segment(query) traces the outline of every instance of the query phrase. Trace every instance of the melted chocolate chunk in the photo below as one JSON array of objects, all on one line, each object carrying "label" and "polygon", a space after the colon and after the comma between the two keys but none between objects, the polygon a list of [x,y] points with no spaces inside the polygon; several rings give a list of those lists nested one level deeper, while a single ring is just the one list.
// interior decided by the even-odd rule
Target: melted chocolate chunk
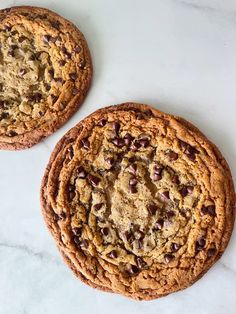
[{"label": "melted chocolate chunk", "polygon": [[202,237],[200,238],[196,241],[196,251],[200,251],[203,250],[206,244],[206,242],[205,238]]},{"label": "melted chocolate chunk", "polygon": [[127,134],[124,136],[125,145],[129,146],[133,140],[134,139],[129,133],[125,133]]},{"label": "melted chocolate chunk", "polygon": [[115,138],[112,140],[112,143],[116,146],[120,148],[124,146],[125,143],[123,139],[121,138],[117,138],[119,137]]},{"label": "melted chocolate chunk", "polygon": [[98,203],[94,205],[94,209],[97,211],[101,209],[103,205],[103,203]]},{"label": "melted chocolate chunk", "polygon": [[105,227],[101,229],[101,233],[105,236],[107,236],[109,233],[109,229],[106,227]]},{"label": "melted chocolate chunk", "polygon": [[172,178],[172,182],[176,184],[179,184],[180,182],[179,177],[176,175],[175,174]]},{"label": "melted chocolate chunk", "polygon": [[214,217],[216,216],[215,209],[215,205],[209,205],[207,206],[203,206],[201,209],[201,213],[202,217],[204,215],[208,215]]},{"label": "melted chocolate chunk", "polygon": [[169,192],[170,191],[164,191],[161,195],[164,200],[169,200],[170,199]]},{"label": "melted chocolate chunk", "polygon": [[106,125],[107,121],[105,118],[102,118],[98,123],[98,125],[102,127]]},{"label": "melted chocolate chunk", "polygon": [[174,161],[178,159],[178,154],[177,153],[173,151],[169,151],[168,154],[167,154],[170,160],[170,161]]},{"label": "melted chocolate chunk", "polygon": [[85,138],[81,140],[82,144],[82,147],[86,149],[87,151],[90,147],[90,143],[88,139],[86,138]]},{"label": "melted chocolate chunk", "polygon": [[159,209],[157,205],[153,204],[149,204],[151,205],[148,205],[148,210],[151,215],[155,215],[158,209]]},{"label": "melted chocolate chunk", "polygon": [[167,264],[171,262],[174,258],[174,255],[167,253],[169,254],[165,254],[164,257],[165,261]]},{"label": "melted chocolate chunk", "polygon": [[93,186],[97,186],[99,184],[100,180],[101,179],[90,174],[87,176],[87,177],[90,182]]},{"label": "melted chocolate chunk", "polygon": [[117,136],[120,129],[120,124],[118,122],[114,122],[113,125],[113,129],[115,132]]},{"label": "melted chocolate chunk", "polygon": [[163,228],[164,224],[164,220],[163,219],[159,219],[155,224],[153,230],[156,231],[161,230]]},{"label": "melted chocolate chunk", "polygon": [[144,268],[147,264],[146,263],[141,257],[137,257],[136,260],[137,265],[139,269],[140,269]]},{"label": "melted chocolate chunk", "polygon": [[113,250],[107,255],[111,258],[114,259],[118,257],[117,251]]},{"label": "melted chocolate chunk", "polygon": [[180,246],[178,243],[174,243],[174,241],[171,245],[171,251],[173,252],[177,252],[179,250]]},{"label": "melted chocolate chunk", "polygon": [[77,174],[78,178],[84,179],[85,177],[86,179],[87,173],[83,167],[81,165],[77,170]]}]

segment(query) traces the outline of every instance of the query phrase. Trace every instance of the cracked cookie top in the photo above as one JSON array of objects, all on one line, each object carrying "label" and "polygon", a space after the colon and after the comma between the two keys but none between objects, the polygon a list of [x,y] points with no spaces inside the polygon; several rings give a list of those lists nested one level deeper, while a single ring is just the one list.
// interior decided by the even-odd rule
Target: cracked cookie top
[{"label": "cracked cookie top", "polygon": [[15,7],[8,9],[0,10],[0,149],[19,149],[29,147],[38,142],[42,138],[49,135],[65,123],[76,110],[83,100],[90,85],[92,68],[89,51],[85,39],[78,29],[71,23],[58,15],[46,9],[31,7]]},{"label": "cracked cookie top", "polygon": [[196,280],[220,257],[228,242],[233,227],[235,198],[233,185],[229,168],[217,148],[211,143],[192,125],[180,118],[171,116],[144,105],[128,103],[99,110],[82,121],[67,133],[57,145],[51,158],[42,184],[41,197],[44,216],[47,224],[58,244],[59,248],[69,265],[82,280],[95,287],[116,292],[138,299],[152,299],[185,288]]}]

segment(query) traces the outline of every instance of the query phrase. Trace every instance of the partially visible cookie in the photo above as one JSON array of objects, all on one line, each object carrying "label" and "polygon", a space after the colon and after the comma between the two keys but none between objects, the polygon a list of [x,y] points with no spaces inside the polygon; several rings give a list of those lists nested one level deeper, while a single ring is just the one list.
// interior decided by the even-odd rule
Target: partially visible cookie
[{"label": "partially visible cookie", "polygon": [[13,150],[26,148],[31,146],[52,133],[65,123],[78,108],[84,99],[91,82],[92,70],[92,65],[89,50],[85,39],[81,32],[70,22],[53,12],[43,8],[23,6],[0,10],[0,149],[8,149]]},{"label": "partially visible cookie", "polygon": [[233,228],[235,212],[235,192],[229,167],[219,151],[196,127],[181,118],[169,115],[145,105],[128,103],[98,110],[75,126],[59,141],[51,157],[42,182],[41,193],[41,202],[43,214],[47,225],[68,265],[81,280],[93,287],[121,294],[138,300],[150,300],[186,288],[202,276],[220,257],[228,244]]}]

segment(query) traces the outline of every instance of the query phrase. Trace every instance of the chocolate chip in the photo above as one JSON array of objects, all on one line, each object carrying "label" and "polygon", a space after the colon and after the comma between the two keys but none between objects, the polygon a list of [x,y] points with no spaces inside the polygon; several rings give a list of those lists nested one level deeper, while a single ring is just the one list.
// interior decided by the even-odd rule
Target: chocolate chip
[{"label": "chocolate chip", "polygon": [[170,210],[166,212],[166,216],[169,220],[170,219],[174,217],[176,215],[174,211]]},{"label": "chocolate chip", "polygon": [[81,140],[83,147],[84,148],[88,150],[90,147],[90,143],[88,139],[86,138],[85,138]]},{"label": "chocolate chip", "polygon": [[167,253],[169,254],[165,254],[164,257],[165,261],[167,264],[171,262],[174,258],[174,255]]},{"label": "chocolate chip", "polygon": [[133,151],[137,151],[141,146],[141,145],[137,140],[133,142],[130,146],[130,150]]},{"label": "chocolate chip", "polygon": [[56,37],[51,37],[50,40],[50,42],[55,43],[56,42],[58,38]]},{"label": "chocolate chip", "polygon": [[163,171],[163,167],[158,166],[154,166],[154,170],[153,168],[155,174],[157,174],[161,175],[162,171]]},{"label": "chocolate chip", "polygon": [[149,204],[148,206],[148,210],[151,215],[155,215],[158,209],[158,206],[154,204]]},{"label": "chocolate chip", "polygon": [[71,161],[74,155],[73,147],[71,145],[67,150],[69,154],[69,158]]},{"label": "chocolate chip", "polygon": [[68,188],[68,193],[69,201],[72,201],[76,194],[75,193],[75,187],[73,185],[69,185]]},{"label": "chocolate chip", "polygon": [[74,96],[78,94],[79,92],[80,91],[76,88],[73,88],[72,91],[72,95],[74,95]]},{"label": "chocolate chip", "polygon": [[26,41],[27,37],[24,36],[20,36],[18,40],[21,44],[25,39]]},{"label": "chocolate chip", "polygon": [[99,120],[98,125],[102,127],[106,125],[107,121],[105,118],[101,118],[103,119]]},{"label": "chocolate chip", "polygon": [[192,193],[194,189],[194,187],[192,186],[187,186],[187,190],[188,194],[192,194]]},{"label": "chocolate chip", "polygon": [[30,61],[34,61],[36,58],[36,57],[33,53],[29,58]]},{"label": "chocolate chip", "polygon": [[159,219],[155,224],[153,229],[154,231],[161,230],[162,229],[164,224],[164,220],[163,219]]},{"label": "chocolate chip", "polygon": [[51,77],[54,77],[54,70],[53,69],[49,69],[48,72]]},{"label": "chocolate chip", "polygon": [[46,91],[48,91],[52,88],[51,87],[49,84],[45,83],[45,87]]},{"label": "chocolate chip", "polygon": [[52,21],[50,22],[52,26],[53,27],[58,30],[59,30],[60,26],[60,23],[57,21]]},{"label": "chocolate chip", "polygon": [[105,227],[101,229],[101,233],[105,236],[107,236],[109,233],[109,229],[106,227]]},{"label": "chocolate chip", "polygon": [[179,140],[180,147],[184,149],[185,148],[189,145],[185,142],[181,140]]},{"label": "chocolate chip", "polygon": [[85,239],[83,239],[80,243],[80,248],[83,249],[87,249],[89,245],[88,241]]},{"label": "chocolate chip", "polygon": [[103,204],[104,203],[98,203],[94,205],[94,210],[98,211],[99,210],[102,208]]},{"label": "chocolate chip", "polygon": [[4,25],[4,30],[7,32],[11,31],[12,27],[13,26],[8,25]]},{"label": "chocolate chip", "polygon": [[194,161],[196,157],[195,154],[199,153],[198,152],[195,148],[189,145],[188,144],[184,152],[190,160]]},{"label": "chocolate chip", "polygon": [[172,178],[172,182],[176,184],[179,184],[180,182],[178,175],[174,175]]},{"label": "chocolate chip", "polygon": [[76,245],[77,244],[79,247],[81,243],[81,242],[79,238],[80,237],[75,236],[73,239]]},{"label": "chocolate chip", "polygon": [[114,122],[112,126],[114,131],[115,131],[115,132],[117,136],[120,129],[120,124],[118,122]]},{"label": "chocolate chip", "polygon": [[55,101],[57,101],[59,97],[53,94],[49,95],[51,96],[53,104],[57,102]]},{"label": "chocolate chip", "polygon": [[60,219],[65,220],[66,218],[66,213],[64,212],[62,212],[58,215]]},{"label": "chocolate chip", "polygon": [[180,193],[182,197],[186,197],[188,195],[188,191],[186,186],[183,187],[183,188],[179,190]]},{"label": "chocolate chip", "polygon": [[139,140],[140,145],[144,148],[148,147],[149,143],[149,139],[147,138],[143,138]]},{"label": "chocolate chip", "polygon": [[130,243],[134,241],[134,237],[133,233],[129,232],[131,231],[127,231],[124,233],[124,237],[127,242],[131,242]]},{"label": "chocolate chip", "polygon": [[111,258],[114,259],[118,257],[117,252],[118,251],[113,250],[107,255]]},{"label": "chocolate chip", "polygon": [[130,185],[134,186],[137,185],[138,182],[136,178],[135,177],[132,177],[131,179],[130,177],[129,184]]},{"label": "chocolate chip", "polygon": [[26,74],[26,70],[22,68],[22,69],[19,70],[19,75],[24,76],[22,75]]},{"label": "chocolate chip", "polygon": [[66,61],[65,60],[61,60],[58,62],[60,66],[64,66],[66,63]]},{"label": "chocolate chip", "polygon": [[74,53],[78,53],[82,50],[81,49],[78,45],[77,47],[75,47],[74,51],[76,52]]},{"label": "chocolate chip", "polygon": [[163,177],[159,174],[154,173],[153,177],[153,181],[160,181],[162,178]]},{"label": "chocolate chip", "polygon": [[81,236],[82,230],[82,229],[78,227],[74,227],[73,229],[72,227],[72,231],[74,235]]},{"label": "chocolate chip", "polygon": [[178,159],[178,154],[177,153],[173,151],[169,151],[168,154],[169,159],[172,161],[174,161]]},{"label": "chocolate chip", "polygon": [[173,252],[177,252],[179,250],[180,246],[178,243],[174,243],[174,241],[171,245],[171,251]]},{"label": "chocolate chip", "polygon": [[69,76],[71,80],[76,81],[76,80],[78,77],[77,73],[73,72],[74,73],[70,73]]},{"label": "chocolate chip", "polygon": [[165,191],[161,194],[163,199],[165,200],[169,200],[170,199],[169,192],[170,191]]},{"label": "chocolate chip", "polygon": [[146,263],[141,257],[137,257],[136,260],[137,265],[139,269],[140,269],[144,268],[147,264]]},{"label": "chocolate chip", "polygon": [[143,245],[142,241],[138,240],[137,239],[136,245],[137,243],[137,249],[141,249]]},{"label": "chocolate chip", "polygon": [[136,275],[139,271],[139,269],[134,265],[130,265],[129,269],[129,273],[133,275]]},{"label": "chocolate chip", "polygon": [[43,42],[47,44],[50,42],[51,36],[47,34],[48,35],[44,35],[43,38]]},{"label": "chocolate chip", "polygon": [[17,135],[17,133],[15,131],[11,130],[8,132],[8,136],[11,137],[13,137]]},{"label": "chocolate chip", "polygon": [[125,143],[123,139],[121,138],[114,138],[112,141],[113,144],[120,148],[124,146]]},{"label": "chocolate chip", "polygon": [[133,140],[134,139],[129,133],[125,133],[127,134],[124,136],[125,145],[129,146]]},{"label": "chocolate chip", "polygon": [[136,193],[137,193],[137,187],[134,185],[129,185],[129,192],[133,194]]},{"label": "chocolate chip", "polygon": [[110,157],[106,157],[104,160],[111,166],[114,164],[114,158]]},{"label": "chocolate chip", "polygon": [[196,241],[196,251],[200,251],[204,249],[203,248],[205,247],[206,242],[205,238],[202,237]]},{"label": "chocolate chip", "polygon": [[82,166],[79,166],[78,170],[77,168],[77,174],[78,178],[84,179],[85,177],[86,179],[87,174],[85,170]]},{"label": "chocolate chip", "polygon": [[135,235],[138,240],[142,240],[143,239],[145,235],[142,231],[139,230],[135,232]]},{"label": "chocolate chip", "polygon": [[0,108],[5,108],[5,101],[4,100],[0,100]]},{"label": "chocolate chip", "polygon": [[5,112],[4,112],[0,114],[0,120],[5,119],[7,119],[9,116],[9,114]]},{"label": "chocolate chip", "polygon": [[100,180],[101,179],[90,174],[87,176],[87,177],[90,182],[93,186],[97,186],[99,184]]},{"label": "chocolate chip", "polygon": [[60,77],[55,77],[54,80],[55,82],[59,82],[63,84],[65,81]]},{"label": "chocolate chip", "polygon": [[204,216],[202,215],[207,215],[207,214],[213,217],[217,216],[216,215],[215,210],[215,205],[210,205],[208,206],[203,206],[201,209],[201,215]]},{"label": "chocolate chip", "polygon": [[210,248],[207,252],[207,256],[210,257],[214,256],[216,253],[216,248]]},{"label": "chocolate chip", "polygon": [[12,56],[13,58],[15,54],[15,50],[19,47],[16,45],[11,45],[8,51],[8,55]]},{"label": "chocolate chip", "polygon": [[85,65],[85,60],[81,60],[81,61],[78,65],[80,69],[84,69]]},{"label": "chocolate chip", "polygon": [[136,174],[137,168],[137,164],[132,164],[127,168],[129,172],[130,173],[134,175]]},{"label": "chocolate chip", "polygon": [[67,52],[67,50],[65,46],[62,46],[61,49],[62,52],[66,54]]}]

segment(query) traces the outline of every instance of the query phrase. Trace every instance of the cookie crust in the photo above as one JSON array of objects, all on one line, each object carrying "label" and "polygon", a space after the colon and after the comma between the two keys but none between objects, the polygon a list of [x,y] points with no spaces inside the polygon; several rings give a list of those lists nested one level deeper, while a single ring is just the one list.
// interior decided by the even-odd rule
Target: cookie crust
[{"label": "cookie crust", "polygon": [[[235,214],[235,192],[229,167],[218,149],[195,127],[184,119],[161,112],[146,105],[127,103],[98,110],[80,122],[63,137],[56,146],[46,169],[41,188],[41,206],[45,221],[65,261],[77,276],[88,285],[106,291],[118,293],[137,300],[151,300],[188,287],[201,277],[220,257],[226,248],[232,232]],[[117,142],[117,138],[124,139],[128,131],[132,136],[132,142]],[[137,164],[135,177],[138,182],[134,184],[133,168],[133,164]],[[111,177],[112,183],[104,183],[111,173],[117,175]],[[127,230],[131,235],[132,240],[127,239]],[[110,158],[116,159],[110,166]],[[99,177],[100,181],[96,183],[95,177]],[[86,179],[84,175],[82,170],[86,170]],[[104,193],[109,199],[102,198]],[[141,146],[134,144],[138,141]],[[82,191],[88,191],[88,195]],[[130,187],[135,186],[136,190]]]},{"label": "cookie crust", "polygon": [[1,40],[0,55],[0,72],[1,76],[0,83],[0,149],[9,150],[16,150],[30,147],[57,130],[74,114],[82,103],[90,86],[92,77],[92,64],[89,50],[85,38],[75,25],[57,14],[45,8],[26,6],[19,6],[0,10],[0,36]]}]

